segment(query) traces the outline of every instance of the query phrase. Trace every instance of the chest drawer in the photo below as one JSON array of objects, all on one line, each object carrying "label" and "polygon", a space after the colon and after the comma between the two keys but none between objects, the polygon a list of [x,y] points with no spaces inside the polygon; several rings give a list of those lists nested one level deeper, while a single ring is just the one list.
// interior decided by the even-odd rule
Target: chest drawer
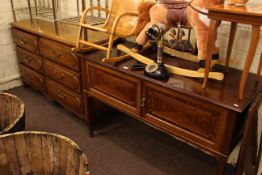
[{"label": "chest drawer", "polygon": [[77,71],[79,70],[79,61],[77,57],[71,52],[71,48],[60,44],[59,43],[44,39],[40,39],[40,54],[44,57],[49,59],[57,63],[67,67],[70,69]]},{"label": "chest drawer", "polygon": [[205,145],[211,148],[215,148],[219,142],[219,132],[224,129],[223,123],[228,113],[228,111],[221,107],[221,108],[211,104],[202,102],[200,99],[196,99],[192,97],[161,87],[146,82],[143,94],[145,103],[144,112],[144,118],[149,122],[163,129],[168,131],[177,136],[183,139],[185,138],[195,143],[200,143]]},{"label": "chest drawer", "polygon": [[19,47],[16,47],[17,55],[17,57],[20,63],[22,63],[37,71],[42,73],[43,72],[42,59],[40,56],[33,54],[32,53],[25,50]]},{"label": "chest drawer", "polygon": [[60,66],[45,59],[44,64],[45,75],[51,79],[64,85],[67,87],[80,93],[80,75],[67,69]]},{"label": "chest drawer", "polygon": [[19,46],[32,52],[37,53],[38,53],[38,40],[37,36],[15,29],[12,29],[12,32],[14,43]]},{"label": "chest drawer", "polygon": [[76,113],[83,113],[84,111],[83,105],[82,96],[67,89],[58,84],[53,81],[47,79],[46,82],[46,86],[48,95],[60,103],[66,108]]},{"label": "chest drawer", "polygon": [[87,69],[89,76],[89,93],[114,106],[121,110],[124,110],[139,117],[140,113],[140,105],[141,85],[141,81],[134,77],[128,76],[120,72],[110,69],[91,63],[87,63]]},{"label": "chest drawer", "polygon": [[42,92],[44,92],[44,80],[43,76],[42,76],[29,68],[28,68],[25,66],[21,64],[20,63],[19,67],[21,75],[22,80],[25,84],[29,85],[33,88]]}]

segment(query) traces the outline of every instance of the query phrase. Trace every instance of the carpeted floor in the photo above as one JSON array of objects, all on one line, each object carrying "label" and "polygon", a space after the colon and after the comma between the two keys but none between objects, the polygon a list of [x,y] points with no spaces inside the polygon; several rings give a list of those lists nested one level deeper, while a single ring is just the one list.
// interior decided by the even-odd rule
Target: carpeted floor
[{"label": "carpeted floor", "polygon": [[[17,95],[25,102],[26,110],[26,130],[48,131],[64,135],[74,140],[86,153],[88,157],[90,170],[91,175],[210,175],[215,174],[215,170],[216,164],[215,159],[187,145],[176,140],[170,136],[137,121],[121,113],[116,113],[110,116],[106,114],[101,122],[100,126],[94,138],[90,138],[88,134],[88,129],[85,123],[73,114],[65,110],[57,104],[48,100],[41,94],[29,88],[20,87],[7,92]],[[228,166],[226,170],[226,175],[233,174],[232,167]]]}]

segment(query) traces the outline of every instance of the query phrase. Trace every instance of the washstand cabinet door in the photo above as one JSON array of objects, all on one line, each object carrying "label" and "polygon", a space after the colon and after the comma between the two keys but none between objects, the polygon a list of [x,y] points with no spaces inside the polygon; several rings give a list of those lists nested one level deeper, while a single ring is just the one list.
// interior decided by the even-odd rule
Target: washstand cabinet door
[{"label": "washstand cabinet door", "polygon": [[91,63],[86,63],[88,76],[89,78],[89,83],[87,83],[88,91],[91,95],[112,106],[118,109],[128,113],[134,116],[139,117],[140,113],[141,106],[140,108],[141,92],[141,80],[118,71],[112,69],[106,68],[96,64],[89,62]]},{"label": "washstand cabinet door", "polygon": [[21,64],[20,63],[19,67],[21,75],[21,78],[24,84],[25,83],[26,85],[30,85],[32,88],[42,92],[44,92],[45,87],[44,84],[44,80],[43,76],[34,71],[27,67]]},{"label": "washstand cabinet door", "polygon": [[38,47],[38,37],[34,35],[24,32],[20,30],[14,29],[13,27],[12,31],[13,39],[15,44],[27,50],[32,52],[37,53],[39,52]]},{"label": "washstand cabinet door", "polygon": [[143,114],[144,119],[150,123],[170,133],[187,142],[195,144],[196,142],[196,146],[203,145],[206,147],[213,149],[218,149],[220,140],[219,131],[223,130],[224,121],[227,115],[227,110],[224,110],[221,106],[221,108],[210,103],[210,104],[194,98],[185,94],[182,94],[170,89],[161,86],[155,85],[149,82],[144,83],[143,99],[144,103]]}]

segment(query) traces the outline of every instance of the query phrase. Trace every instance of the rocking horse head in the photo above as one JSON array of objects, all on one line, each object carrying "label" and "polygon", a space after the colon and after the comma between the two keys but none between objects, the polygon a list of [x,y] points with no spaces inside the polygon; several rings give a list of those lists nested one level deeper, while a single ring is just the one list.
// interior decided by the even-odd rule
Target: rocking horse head
[{"label": "rocking horse head", "polygon": [[[198,52],[198,56],[200,67],[205,67],[205,60],[207,56],[207,51],[208,47],[207,43],[208,39],[208,32],[210,20],[207,16],[207,7],[211,5],[221,4],[224,3],[224,0],[161,0],[156,3],[151,1],[147,1],[140,4],[139,11],[138,25],[135,32],[136,38],[136,42],[139,49],[149,40],[146,35],[146,31],[153,25],[157,23],[160,23],[166,26],[166,30],[168,30],[172,27],[176,27],[180,25],[187,27],[192,27],[195,31],[197,42]],[[213,52],[214,56],[214,60],[218,58],[219,48],[215,46]],[[230,0],[228,1],[241,2],[245,3],[249,0]]]}]

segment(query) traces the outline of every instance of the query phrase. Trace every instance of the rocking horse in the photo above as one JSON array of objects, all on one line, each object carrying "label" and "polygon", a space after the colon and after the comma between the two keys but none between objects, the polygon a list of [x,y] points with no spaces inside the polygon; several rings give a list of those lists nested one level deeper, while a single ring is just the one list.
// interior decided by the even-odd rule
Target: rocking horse
[{"label": "rocking horse", "polygon": [[[209,6],[224,3],[224,0],[163,0],[155,3],[151,1],[141,3],[139,7],[139,14],[138,25],[134,33],[136,34],[136,50],[140,50],[147,43],[148,39],[146,33],[149,28],[156,23],[160,23],[166,26],[166,31],[172,27],[176,27],[180,25],[188,28],[191,27],[195,30],[197,41],[198,52],[199,70],[194,71],[168,66],[169,71],[177,74],[192,77],[204,78],[205,61],[207,57],[207,49],[209,48],[208,44],[207,46],[209,25],[210,21],[207,16],[207,11],[206,7]],[[133,50],[129,50],[120,44],[119,49],[125,52],[130,55],[136,56],[141,62],[146,64],[150,62],[145,56],[143,59],[136,53],[131,53]],[[214,65],[219,57],[219,48],[215,46],[214,42],[214,47],[212,59],[212,65]],[[218,72],[212,72],[209,77],[214,79],[221,80],[224,78],[223,74]],[[237,1],[241,2],[244,0],[234,0]],[[248,1],[245,0],[244,4]]]}]

